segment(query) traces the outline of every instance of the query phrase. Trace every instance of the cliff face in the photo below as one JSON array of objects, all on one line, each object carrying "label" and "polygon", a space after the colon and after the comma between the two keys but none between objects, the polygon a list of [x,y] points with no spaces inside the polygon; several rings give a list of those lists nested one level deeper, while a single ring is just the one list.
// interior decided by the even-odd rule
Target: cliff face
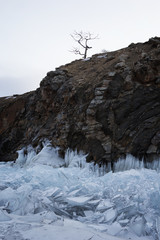
[{"label": "cliff face", "polygon": [[62,154],[64,150],[68,148],[82,150],[88,154],[88,161],[94,161],[100,163],[114,161],[128,153],[140,158],[143,157],[148,161],[159,157],[160,149],[160,38],[155,37],[144,43],[132,44],[128,47],[117,51],[94,55],[92,58],[84,60],[78,60],[59,68],[55,71],[48,72],[46,77],[41,81],[40,86],[36,91],[8,98],[0,98],[0,161],[7,161],[16,159],[16,151],[27,144],[38,145],[45,139],[51,140],[53,146],[59,146]]}]

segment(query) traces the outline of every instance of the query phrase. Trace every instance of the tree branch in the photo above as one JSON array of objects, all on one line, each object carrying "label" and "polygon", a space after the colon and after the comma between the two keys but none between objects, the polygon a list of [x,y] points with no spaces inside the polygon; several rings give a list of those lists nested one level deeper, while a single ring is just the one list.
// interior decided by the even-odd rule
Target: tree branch
[{"label": "tree branch", "polygon": [[84,56],[84,54],[80,52],[81,51],[77,48],[73,48],[73,49],[69,51],[72,52],[76,54],[76,55],[80,55]]}]

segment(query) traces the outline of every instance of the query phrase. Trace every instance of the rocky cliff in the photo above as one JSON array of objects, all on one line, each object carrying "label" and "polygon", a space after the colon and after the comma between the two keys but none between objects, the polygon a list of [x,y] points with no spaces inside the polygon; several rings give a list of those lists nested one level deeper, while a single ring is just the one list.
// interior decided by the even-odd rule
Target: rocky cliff
[{"label": "rocky cliff", "polygon": [[0,161],[7,161],[14,160],[17,156],[16,151],[26,145],[31,144],[35,147],[41,144],[44,139],[49,139],[53,146],[59,146],[62,154],[68,147],[72,149],[82,150],[88,154],[88,161],[94,161],[100,163],[112,162],[129,153],[139,158],[143,158],[147,161],[151,161],[160,156],[160,38],[156,37],[144,43],[131,44],[126,48],[117,51],[94,55],[90,59],[78,60],[52,71],[48,72],[46,77],[41,81],[40,86],[36,91],[31,92],[21,95],[17,95],[12,97],[0,98]]}]

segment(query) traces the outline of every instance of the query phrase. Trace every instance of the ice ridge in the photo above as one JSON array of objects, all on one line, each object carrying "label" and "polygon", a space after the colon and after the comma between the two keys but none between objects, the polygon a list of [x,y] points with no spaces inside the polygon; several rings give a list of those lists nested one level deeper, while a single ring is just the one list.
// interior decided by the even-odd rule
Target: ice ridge
[{"label": "ice ridge", "polygon": [[[29,231],[25,229],[35,229],[35,223],[39,226],[62,225],[69,219],[83,224],[87,227],[102,233],[127,239],[129,238],[134,240],[143,239],[160,239],[160,175],[158,171],[147,169],[144,168],[143,162],[138,161],[128,154],[127,159],[127,166],[122,159],[115,166],[115,172],[111,171],[107,173],[107,168],[99,168],[93,164],[86,163],[86,155],[68,150],[63,160],[58,155],[58,149],[53,149],[49,143],[46,143],[41,151],[34,149],[30,146],[19,151],[19,156],[16,163],[0,163],[0,238],[5,239],[6,230],[5,226],[10,226],[11,231],[10,235],[15,235],[21,222],[21,230]],[[134,167],[136,169],[129,169]]]}]

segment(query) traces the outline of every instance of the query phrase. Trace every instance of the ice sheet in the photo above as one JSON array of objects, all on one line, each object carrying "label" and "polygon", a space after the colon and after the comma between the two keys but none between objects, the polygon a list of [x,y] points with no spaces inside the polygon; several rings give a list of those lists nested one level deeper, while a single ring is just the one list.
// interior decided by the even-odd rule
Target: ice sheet
[{"label": "ice sheet", "polygon": [[[145,169],[140,165],[140,169],[134,169],[126,171],[113,173],[111,172],[105,174],[103,169],[98,169],[98,166],[86,163],[84,154],[80,154],[68,150],[64,160],[59,157],[57,149],[52,149],[48,142],[38,154],[32,147],[27,147],[28,155],[24,149],[19,152],[19,157],[16,163],[0,163],[0,239],[6,240],[37,239],[47,239],[51,240],[54,233],[57,239],[72,239],[76,240],[85,239],[93,239],[97,240],[104,239],[113,239],[108,235],[112,235],[123,239],[160,239],[160,175],[157,171]],[[139,166],[131,161],[130,166]],[[119,164],[119,169],[123,169]]]}]

